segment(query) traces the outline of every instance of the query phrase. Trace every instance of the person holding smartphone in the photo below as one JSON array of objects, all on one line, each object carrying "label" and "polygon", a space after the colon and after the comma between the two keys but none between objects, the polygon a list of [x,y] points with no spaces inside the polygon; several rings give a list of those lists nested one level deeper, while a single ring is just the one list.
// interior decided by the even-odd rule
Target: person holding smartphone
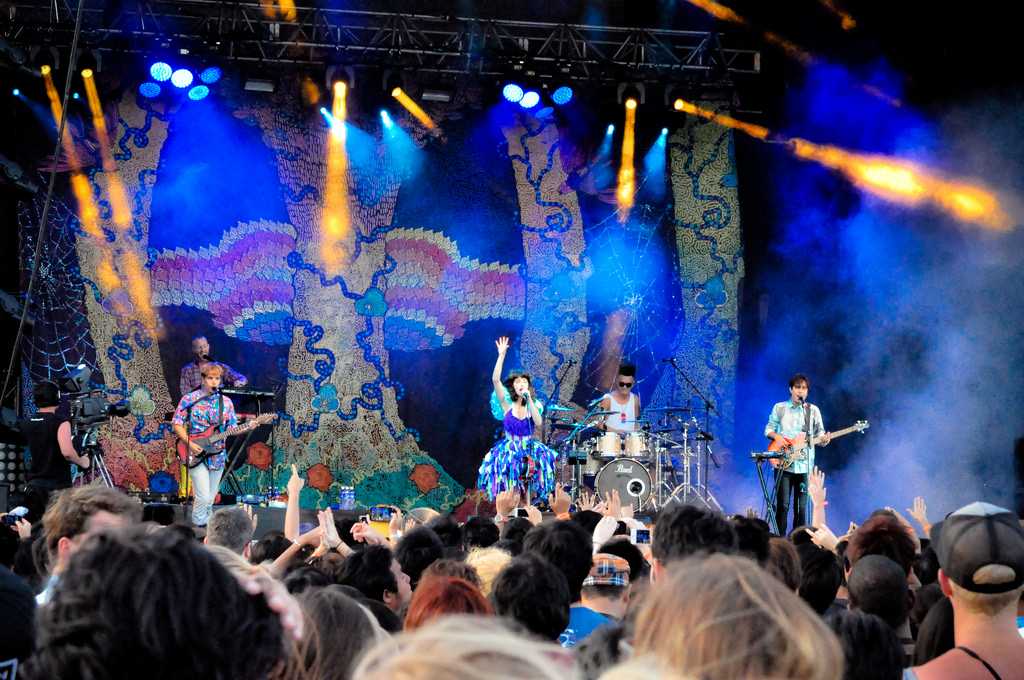
[{"label": "person holding smartphone", "polygon": [[[495,341],[498,354],[492,374],[492,384],[498,396],[503,413],[503,437],[488,451],[480,465],[477,486],[493,499],[502,491],[517,489],[525,498],[528,490],[532,498],[546,498],[554,490],[556,452],[542,443],[535,436],[542,426],[542,416],[532,389],[530,375],[523,373],[514,373],[502,381],[503,362],[510,343],[506,336]],[[510,397],[505,396],[506,386]]]}]

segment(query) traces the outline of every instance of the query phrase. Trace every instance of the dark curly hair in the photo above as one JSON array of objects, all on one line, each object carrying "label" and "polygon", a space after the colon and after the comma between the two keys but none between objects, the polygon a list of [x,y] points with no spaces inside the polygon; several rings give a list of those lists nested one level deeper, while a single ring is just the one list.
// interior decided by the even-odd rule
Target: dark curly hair
[{"label": "dark curly hair", "polygon": [[263,595],[252,595],[200,544],[172,531],[133,527],[121,531],[100,533],[91,537],[77,550],[54,588],[51,602],[37,612],[37,650],[25,669],[25,678],[53,678],[103,680],[108,678],[143,677],[155,680],[187,678],[232,679],[264,679],[293,657],[286,650],[284,633],[277,614],[269,609]]},{"label": "dark curly hair", "polygon": [[515,394],[514,383],[516,379],[522,378],[526,379],[532,392],[532,379],[530,374],[522,371],[518,371],[511,373],[503,380],[503,384],[508,391],[511,398],[515,399]]}]

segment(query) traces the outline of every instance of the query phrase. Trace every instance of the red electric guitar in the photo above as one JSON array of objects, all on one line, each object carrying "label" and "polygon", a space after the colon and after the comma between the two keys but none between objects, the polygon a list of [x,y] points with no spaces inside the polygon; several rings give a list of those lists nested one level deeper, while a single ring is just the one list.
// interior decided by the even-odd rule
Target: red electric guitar
[{"label": "red electric guitar", "polygon": [[[784,438],[780,441],[773,439],[768,448],[768,452],[781,453],[782,457],[769,459],[772,467],[781,467],[784,471],[793,463],[801,459],[806,439],[806,435],[802,433],[792,438]],[[862,420],[849,427],[831,433],[831,440],[856,432],[862,432],[870,427],[869,422]],[[816,446],[824,440],[824,435],[820,435],[813,440]]]},{"label": "red electric guitar", "polygon": [[262,425],[273,422],[278,417],[274,412],[258,416],[242,425],[230,428],[222,432],[217,432],[218,426],[214,425],[200,432],[194,433],[190,441],[202,447],[203,453],[197,454],[192,452],[185,440],[179,438],[176,447],[178,458],[191,469],[206,461],[210,457],[222,452],[222,448],[216,445],[228,437],[243,433]]}]

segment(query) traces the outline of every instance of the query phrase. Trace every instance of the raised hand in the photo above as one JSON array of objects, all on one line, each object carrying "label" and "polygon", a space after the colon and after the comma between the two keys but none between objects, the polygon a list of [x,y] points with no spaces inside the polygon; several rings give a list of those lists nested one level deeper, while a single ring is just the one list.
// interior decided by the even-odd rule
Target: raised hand
[{"label": "raised hand", "polygon": [[286,487],[289,498],[298,497],[301,491],[304,486],[305,482],[297,470],[297,466],[293,463],[291,466],[291,476],[288,481]]},{"label": "raised hand", "polygon": [[808,485],[808,493],[815,507],[822,507],[827,505],[826,495],[827,495],[825,484],[825,475],[816,465],[809,476]]},{"label": "raised hand", "polygon": [[617,519],[621,516],[622,508],[621,499],[618,490],[613,489],[613,490],[605,495],[605,509],[604,514]]},{"label": "raised hand", "polygon": [[914,497],[913,508],[907,510],[911,517],[921,526],[923,531],[926,535],[930,532],[931,524],[927,516],[927,507],[924,498],[921,496]]},{"label": "raised hand", "polygon": [[400,509],[394,506],[391,506],[392,512],[391,518],[389,522],[389,534],[393,536],[400,534],[403,530],[404,524],[403,519],[403,515]]},{"label": "raised hand", "polygon": [[246,514],[250,520],[252,525],[253,531],[255,533],[258,523],[258,514],[256,514],[254,509],[252,505],[244,504],[243,508]]},{"label": "raised hand", "polygon": [[581,491],[579,499],[577,503],[577,511],[590,510],[594,510],[596,505],[598,504],[598,494],[587,491]]},{"label": "raised hand", "polygon": [[504,517],[508,517],[512,511],[519,506],[520,500],[518,492],[514,489],[507,489],[498,493],[495,499],[496,513]]},{"label": "raised hand", "polygon": [[557,485],[553,494],[549,494],[548,501],[551,510],[557,515],[561,515],[568,512],[571,504],[571,500],[569,496],[560,485]]},{"label": "raised hand", "polygon": [[818,527],[809,527],[806,529],[811,538],[812,542],[822,548],[829,551],[834,551],[839,541],[833,532],[825,525]]},{"label": "raised hand", "polygon": [[499,355],[504,356],[508,349],[510,344],[508,336],[502,336],[496,341],[496,345],[497,351]]},{"label": "raised hand", "polygon": [[368,545],[386,545],[387,541],[382,535],[367,523],[357,522],[351,527],[351,533],[354,539],[358,542],[362,542]]},{"label": "raised hand", "polygon": [[318,517],[323,534],[322,539],[329,549],[336,549],[342,542],[335,523],[332,510],[329,508],[318,513]]}]

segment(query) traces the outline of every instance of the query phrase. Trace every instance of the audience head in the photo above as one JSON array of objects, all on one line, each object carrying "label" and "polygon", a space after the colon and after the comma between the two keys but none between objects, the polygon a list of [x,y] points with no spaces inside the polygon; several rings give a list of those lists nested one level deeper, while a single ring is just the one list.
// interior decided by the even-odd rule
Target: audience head
[{"label": "audience head", "polygon": [[970,616],[993,617],[1011,607],[1016,608],[1024,585],[1024,530],[1015,514],[1002,508],[983,502],[976,502],[959,509],[932,527],[931,536],[940,567],[939,580],[943,590],[951,599],[958,617],[963,613]]},{"label": "audience head", "polygon": [[237,505],[218,509],[210,516],[204,541],[208,545],[215,545],[222,546],[238,554],[248,558],[254,529],[252,521],[243,507]]},{"label": "audience head", "polygon": [[793,592],[798,592],[802,578],[802,570],[799,556],[795,547],[788,539],[780,537],[772,537],[769,542],[769,557],[765,568],[776,577]]},{"label": "audience head", "polygon": [[441,576],[433,576],[424,579],[413,594],[404,623],[405,630],[414,630],[440,617],[455,614],[463,614],[489,616],[493,614],[493,610],[489,602],[475,585],[463,579]]},{"label": "audience head", "polygon": [[505,568],[513,558],[509,553],[495,547],[489,548],[478,548],[470,551],[465,561],[468,565],[474,568],[480,579],[480,587],[483,594],[488,597],[491,595],[494,582],[501,570]]},{"label": "audience head", "polygon": [[732,555],[713,554],[694,556],[670,567],[652,587],[638,616],[635,647],[638,656],[651,655],[675,671],[694,677],[706,677],[724,680],[760,677],[832,680],[842,671],[842,652],[838,642],[819,617],[790,590],[748,558]]},{"label": "audience head", "polygon": [[319,569],[311,565],[304,564],[288,573],[283,579],[283,583],[290,594],[297,595],[309,591],[320,589],[332,584],[332,582],[328,575]]},{"label": "audience head", "polygon": [[924,586],[918,589],[914,594],[914,601],[909,615],[912,631],[916,640],[916,634],[924,620],[930,609],[942,599],[946,596],[942,593],[941,586],[936,582]]},{"label": "audience head", "polygon": [[501,530],[500,537],[500,541],[504,547],[511,555],[516,556],[522,552],[522,546],[526,535],[534,526],[528,519],[520,517],[512,517],[505,522]]},{"label": "audience head", "polygon": [[903,674],[904,661],[903,650],[895,631],[879,617],[866,612],[854,611],[839,611],[827,618],[827,622],[839,640],[843,649],[845,665],[843,680],[900,680]]},{"label": "audience head", "polygon": [[907,619],[912,597],[902,568],[890,559],[881,555],[865,555],[853,567],[848,578],[849,600],[850,609],[859,610],[879,617],[896,631]]},{"label": "audience head", "polygon": [[395,549],[394,555],[401,567],[402,571],[408,575],[411,587],[415,589],[420,579],[422,572],[434,562],[443,557],[445,547],[438,535],[431,529],[427,527],[417,527],[402,536]]},{"label": "audience head", "polygon": [[698,553],[736,553],[738,545],[738,539],[733,525],[720,514],[688,505],[673,505],[659,513],[656,520],[652,548],[654,577],[658,577],[660,572],[671,563]]},{"label": "audience head", "polygon": [[803,544],[796,549],[801,561],[801,581],[798,593],[817,613],[824,614],[835,600],[842,580],[842,569],[834,553],[824,550],[813,544]]},{"label": "audience head", "polygon": [[617,556],[626,560],[630,569],[630,582],[633,589],[639,584],[649,580],[650,566],[640,549],[626,538],[613,538],[600,546],[598,552]]},{"label": "audience head", "polygon": [[475,547],[479,547],[486,548],[491,546],[499,540],[500,536],[500,532],[496,524],[491,519],[479,516],[469,517],[464,526],[464,547],[467,551]]},{"label": "audience head", "polygon": [[952,603],[948,598],[943,597],[930,608],[920,624],[915,644],[914,657],[914,666],[922,665],[944,654],[954,648],[955,644],[954,627],[954,613]]},{"label": "audience head", "polygon": [[432,508],[422,507],[414,508],[408,511],[407,516],[410,519],[418,526],[425,525],[442,516],[440,513]]},{"label": "audience head", "polygon": [[936,553],[933,546],[929,545],[925,546],[922,540],[922,549],[920,554],[916,558],[913,565],[913,570],[921,585],[924,586],[937,583],[939,565]]},{"label": "audience head", "polygon": [[615,555],[603,553],[594,554],[591,568],[583,583],[581,598],[583,605],[592,607],[597,601],[602,604],[601,611],[619,620],[624,616],[629,603],[630,581],[630,566],[626,560]]},{"label": "audience head", "polygon": [[246,558],[232,550],[223,546],[215,545],[207,545],[206,548],[225,569],[238,578],[250,577],[262,571],[259,566],[251,564]]},{"label": "audience head", "polygon": [[512,559],[495,580],[491,594],[491,599],[496,614],[514,620],[531,633],[545,640],[556,640],[568,625],[571,600],[567,581],[563,572],[535,553],[529,552]]},{"label": "audience head", "polygon": [[307,670],[313,671],[319,680],[347,680],[352,677],[351,671],[360,655],[377,642],[388,638],[368,609],[346,594],[338,585],[308,591],[299,598],[299,602],[311,626],[310,636],[313,641],[306,655]]},{"label": "audience head", "polygon": [[455,557],[460,556],[463,552],[464,533],[462,527],[450,516],[438,516],[426,525],[435,532],[441,541],[444,547],[444,556],[449,557]]},{"label": "audience head", "polygon": [[[48,605],[38,610],[37,651],[28,677],[65,678],[75,677],[104,678],[143,677],[160,680],[187,677],[262,679],[292,655],[286,652],[286,638],[277,613],[271,611],[263,594],[251,595],[203,546],[175,532],[132,527],[95,533],[82,543],[69,559]],[[202,611],[202,625],[197,625],[196,611]]]},{"label": "audience head", "polygon": [[765,565],[769,557],[769,540],[771,536],[769,525],[763,520],[759,518],[740,515],[734,515],[731,520],[737,535],[737,545],[738,553],[751,558],[760,564]]},{"label": "audience head", "polygon": [[891,513],[878,513],[871,517],[852,534],[845,555],[846,569],[847,573],[861,557],[872,554],[885,556],[897,563],[904,570],[905,576],[910,574],[915,558],[916,548],[914,540],[906,526]]},{"label": "audience head", "polygon": [[581,525],[588,533],[592,534],[602,518],[601,514],[592,510],[581,510],[571,515],[571,521]]},{"label": "audience head", "polygon": [[250,550],[249,557],[250,561],[254,564],[261,564],[265,562],[276,560],[292,543],[281,531],[270,531],[265,534],[253,544]]},{"label": "audience head", "polygon": [[105,529],[122,527],[140,521],[142,510],[139,502],[117,490],[101,486],[85,486],[63,490],[55,494],[43,516],[43,523],[50,566],[53,572],[58,573],[63,570],[72,553],[91,535]]},{"label": "audience head", "polygon": [[[480,577],[474,566],[465,561],[448,558],[444,558],[433,563],[425,570],[421,576],[421,580],[428,577],[435,576],[444,576],[463,579],[471,583],[478,588],[481,588],[482,584]],[[485,596],[489,593],[484,593]]]},{"label": "audience head", "polygon": [[592,537],[579,525],[570,521],[550,521],[534,527],[527,535],[524,541],[524,551],[537,554],[562,571],[566,578],[570,592],[571,602],[579,602],[582,583],[591,570],[593,550]]},{"label": "audience head", "polygon": [[484,680],[497,677],[506,680],[564,680],[572,675],[573,665],[571,654],[552,644],[533,640],[515,634],[498,619],[467,616],[451,616],[383,643],[379,643],[361,659],[352,676],[363,680]]},{"label": "audience head", "polygon": [[363,550],[351,554],[345,561],[340,580],[341,584],[356,587],[366,598],[383,602],[394,611],[401,611],[411,598],[410,578],[404,573],[389,549],[382,546],[369,546]]}]

